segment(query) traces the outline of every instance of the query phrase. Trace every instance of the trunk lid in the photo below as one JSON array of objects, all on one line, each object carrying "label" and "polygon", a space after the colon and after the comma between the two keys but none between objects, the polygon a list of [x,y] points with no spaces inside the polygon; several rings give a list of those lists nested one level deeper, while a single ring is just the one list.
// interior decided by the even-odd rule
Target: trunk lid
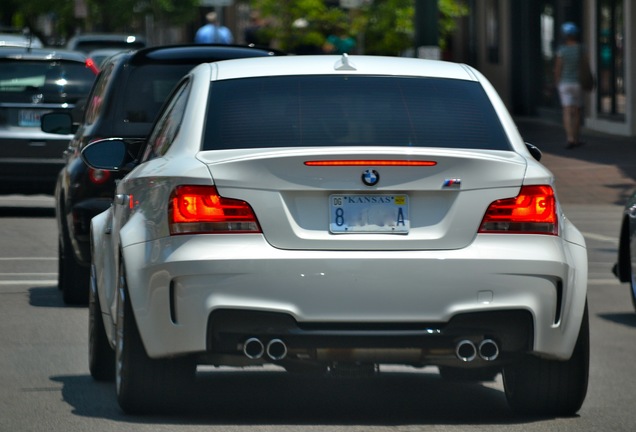
[{"label": "trunk lid", "polygon": [[[463,248],[473,241],[484,214],[490,203],[498,199],[514,197],[521,186],[527,163],[524,157],[511,151],[450,149],[432,148],[421,149],[371,148],[361,154],[360,148],[337,148],[230,150],[200,152],[199,157],[208,167],[219,194],[225,197],[244,200],[252,206],[267,241],[276,248],[295,250],[438,250]],[[401,162],[426,161],[434,162],[434,166],[403,166]],[[306,166],[306,161],[328,161],[327,166]],[[353,161],[366,161],[352,167],[347,163],[328,165],[334,161]],[[383,166],[371,161],[399,161],[395,166]],[[377,179],[376,185],[364,184],[364,175],[369,183]],[[340,212],[337,207],[343,200],[347,201]],[[387,216],[396,215],[397,220],[384,220]],[[354,221],[344,218],[355,214]]]}]

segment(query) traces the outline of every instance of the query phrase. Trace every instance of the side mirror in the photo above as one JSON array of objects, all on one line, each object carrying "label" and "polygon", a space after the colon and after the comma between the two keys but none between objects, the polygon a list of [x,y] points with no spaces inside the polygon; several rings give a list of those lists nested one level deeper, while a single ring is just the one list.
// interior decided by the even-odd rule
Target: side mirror
[{"label": "side mirror", "polygon": [[539,149],[539,148],[532,144],[525,142],[526,146],[531,155],[538,161],[540,161],[542,157],[542,153]]},{"label": "side mirror", "polygon": [[120,171],[128,163],[133,159],[129,157],[126,141],[116,138],[93,141],[82,149],[81,154],[82,160],[89,166],[96,169],[111,171]]},{"label": "side mirror", "polygon": [[73,134],[75,131],[73,125],[73,119],[71,113],[59,112],[52,113],[48,113],[41,116],[41,129],[43,132],[62,135]]}]

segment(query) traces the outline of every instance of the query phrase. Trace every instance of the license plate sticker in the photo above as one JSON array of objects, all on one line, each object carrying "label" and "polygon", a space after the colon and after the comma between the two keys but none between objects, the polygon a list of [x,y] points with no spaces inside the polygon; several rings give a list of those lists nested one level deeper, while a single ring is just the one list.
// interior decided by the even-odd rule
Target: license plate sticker
[{"label": "license plate sticker", "polygon": [[331,233],[341,234],[346,233],[389,233],[408,234],[410,227],[408,194],[338,194],[329,196],[330,221],[329,228]]},{"label": "license plate sticker", "polygon": [[40,127],[41,121],[41,117],[44,111],[40,110],[30,110],[24,109],[19,111],[18,125],[21,127]]}]

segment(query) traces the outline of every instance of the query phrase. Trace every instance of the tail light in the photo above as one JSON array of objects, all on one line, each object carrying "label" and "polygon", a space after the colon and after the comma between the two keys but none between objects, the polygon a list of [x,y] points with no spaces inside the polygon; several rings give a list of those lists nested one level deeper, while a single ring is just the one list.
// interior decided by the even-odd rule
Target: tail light
[{"label": "tail light", "polygon": [[108,171],[98,169],[94,169],[89,167],[88,170],[88,177],[92,184],[99,185],[103,184],[108,181],[112,174]]},{"label": "tail light", "polygon": [[99,71],[99,69],[93,59],[89,58],[87,58],[85,62],[85,66],[91,70],[95,75],[98,75]]},{"label": "tail light", "polygon": [[480,226],[479,233],[500,233],[533,234],[558,235],[558,219],[556,205],[556,201],[552,187],[547,185],[538,186],[523,186],[518,196],[514,198],[503,199],[493,202],[488,208]]},{"label": "tail light", "polygon": [[169,219],[170,231],[171,235],[202,233],[213,233],[217,234],[228,233],[257,233],[261,231],[252,208],[244,201],[220,197],[215,187],[211,186],[178,186],[171,195],[169,210]]}]

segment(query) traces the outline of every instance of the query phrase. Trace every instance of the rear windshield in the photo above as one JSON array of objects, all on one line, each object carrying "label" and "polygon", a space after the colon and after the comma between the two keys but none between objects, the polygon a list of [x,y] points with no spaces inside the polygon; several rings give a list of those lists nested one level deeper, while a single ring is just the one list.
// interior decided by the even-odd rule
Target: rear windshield
[{"label": "rear windshield", "polygon": [[317,146],[394,146],[439,147],[503,150],[510,150],[511,146],[495,111],[481,85],[476,82],[448,79],[428,78],[363,76],[286,76],[282,77],[264,77],[213,82],[209,97],[204,150],[246,148]]},{"label": "rear windshield", "polygon": [[39,103],[73,103],[87,95],[95,79],[95,74],[83,64],[78,62],[56,61],[38,61],[5,59],[0,61],[0,100],[4,102],[16,102],[33,103],[33,97],[37,95]]},{"label": "rear windshield", "polygon": [[90,53],[92,51],[100,49],[134,50],[143,48],[147,45],[142,41],[128,42],[124,41],[102,40],[104,41],[96,40],[89,40],[85,41],[77,41],[70,49],[86,53]]}]

